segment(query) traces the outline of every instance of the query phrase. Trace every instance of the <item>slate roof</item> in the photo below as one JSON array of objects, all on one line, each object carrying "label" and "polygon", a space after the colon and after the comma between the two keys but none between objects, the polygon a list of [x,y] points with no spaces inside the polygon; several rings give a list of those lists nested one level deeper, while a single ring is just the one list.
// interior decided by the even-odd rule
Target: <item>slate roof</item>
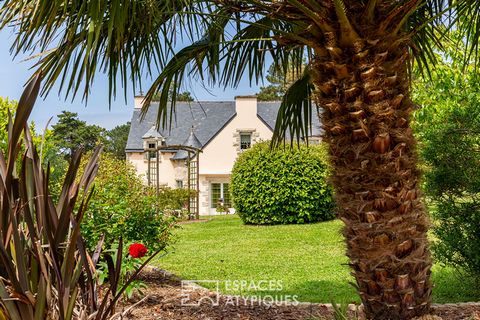
[{"label": "slate roof", "polygon": [[[210,102],[178,102],[176,105],[176,114],[173,116],[171,128],[160,129],[158,133],[166,139],[166,145],[180,145],[187,141],[192,128],[199,143],[204,147],[235,117],[235,101],[212,101]],[[152,103],[142,122],[140,116],[140,109],[135,109],[132,116],[131,125],[125,152],[139,152],[143,151],[143,142],[142,137],[155,125],[156,121],[158,107],[158,103]],[[276,117],[280,106],[280,102],[257,102],[257,115],[272,131],[275,126]],[[318,117],[313,116],[313,129],[312,136],[320,135],[321,131]]]},{"label": "slate roof", "polygon": [[161,139],[164,137],[156,130],[156,126],[153,125],[142,137],[142,139]]},{"label": "slate roof", "polygon": [[[160,129],[159,132],[166,140],[166,145],[181,145],[187,138],[192,127],[200,143],[204,146],[235,116],[235,101],[229,101],[227,102],[178,102],[176,105],[176,112],[172,119],[172,123],[171,128]],[[126,152],[134,152],[143,151],[143,142],[142,137],[156,122],[158,107],[158,103],[152,103],[142,122],[141,120],[140,109],[135,109],[132,116],[131,125],[126,147]]]},{"label": "slate roof", "polygon": [[[200,149],[202,148],[202,144],[201,143],[196,136],[194,132],[194,128],[192,127],[189,135],[182,145],[185,146],[192,147]],[[188,158],[188,151],[182,149],[178,151],[177,151],[175,155],[170,159],[174,160],[183,160]]]},{"label": "slate roof", "polygon": [[[279,108],[280,108],[280,101],[274,101],[270,102],[258,101],[257,104],[257,114],[260,119],[273,131],[275,127],[276,120]],[[320,136],[322,132],[321,126],[317,114],[316,110],[313,110],[312,123],[312,132],[311,136]],[[287,139],[291,138],[287,132]]]}]

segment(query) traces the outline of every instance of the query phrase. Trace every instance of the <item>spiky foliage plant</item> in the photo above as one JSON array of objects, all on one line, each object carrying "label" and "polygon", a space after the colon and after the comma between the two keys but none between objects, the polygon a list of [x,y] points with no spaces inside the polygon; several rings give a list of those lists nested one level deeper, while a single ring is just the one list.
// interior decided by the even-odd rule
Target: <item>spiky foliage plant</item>
[{"label": "spiky foliage plant", "polygon": [[[91,256],[85,248],[85,243],[80,234],[80,225],[92,194],[93,182],[98,169],[98,160],[101,148],[97,147],[85,167],[81,176],[76,177],[81,161],[81,149],[72,156],[57,203],[53,202],[49,187],[49,168],[44,170],[32,140],[27,122],[40,88],[41,76],[38,72],[27,86],[19,102],[14,121],[10,119],[8,131],[8,151],[5,155],[0,149],[0,319],[25,320],[58,319],[106,319],[114,314],[116,302],[129,284],[138,274],[138,269],[126,282],[125,286],[118,286],[122,255],[122,245],[120,240],[116,264],[109,255],[104,255],[109,265],[109,274],[110,286],[104,295],[103,300],[99,301],[96,283],[96,265],[100,255],[99,249]],[[141,268],[156,255],[154,253]]]},{"label": "spiky foliage plant", "polygon": [[[367,316],[376,319],[406,319],[428,313],[431,293],[430,272],[431,262],[426,234],[428,223],[419,188],[419,172],[416,167],[415,144],[410,127],[410,115],[414,106],[410,99],[410,67],[415,61],[428,72],[429,63],[435,60],[432,43],[439,44],[445,30],[453,28],[462,33],[460,40],[466,42],[466,60],[476,60],[480,33],[480,2],[476,0],[318,0],[171,0],[159,1],[7,0],[2,3],[0,14],[3,27],[14,24],[17,31],[13,51],[40,53],[38,66],[46,71],[47,79],[43,92],[48,92],[58,79],[68,96],[81,92],[87,97],[97,69],[108,73],[110,96],[115,96],[117,79],[126,88],[133,79],[134,86],[141,84],[142,72],[155,77],[144,104],[145,112],[153,96],[159,96],[158,125],[167,125],[172,122],[176,96],[185,80],[195,78],[224,86],[237,86],[245,75],[257,83],[262,77],[270,58],[285,75],[290,65],[299,75],[284,96],[277,120],[277,143],[287,131],[298,138],[308,136],[313,100],[321,111],[326,140],[330,146],[333,178],[340,216],[345,223],[344,231],[350,263]],[[177,38],[191,44],[182,47]]]}]

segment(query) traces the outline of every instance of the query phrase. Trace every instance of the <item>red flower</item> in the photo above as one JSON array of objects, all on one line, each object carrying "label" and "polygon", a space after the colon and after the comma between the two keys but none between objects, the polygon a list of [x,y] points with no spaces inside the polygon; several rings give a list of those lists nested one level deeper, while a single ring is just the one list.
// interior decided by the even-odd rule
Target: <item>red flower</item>
[{"label": "red flower", "polygon": [[148,250],[146,246],[140,243],[134,243],[129,246],[129,253],[131,257],[136,258],[140,258],[146,255],[146,254]]}]

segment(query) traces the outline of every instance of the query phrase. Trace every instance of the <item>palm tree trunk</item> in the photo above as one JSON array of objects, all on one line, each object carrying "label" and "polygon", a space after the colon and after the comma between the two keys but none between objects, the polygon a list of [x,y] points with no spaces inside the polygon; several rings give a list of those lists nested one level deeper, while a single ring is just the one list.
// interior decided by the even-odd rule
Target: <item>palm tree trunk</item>
[{"label": "palm tree trunk", "polygon": [[416,166],[415,143],[409,123],[410,115],[414,106],[409,97],[409,78],[407,72],[408,51],[405,37],[388,35],[381,38],[377,36],[366,39],[356,39],[354,46],[342,47],[339,40],[330,39],[331,45],[327,52],[318,54],[313,66],[317,103],[325,108],[322,119],[333,165],[333,183],[335,187],[340,219],[346,224],[343,231],[347,244],[347,253],[367,317],[374,319],[409,319],[429,312],[431,291],[430,275],[431,261],[427,239],[428,219],[419,188],[419,172]]}]

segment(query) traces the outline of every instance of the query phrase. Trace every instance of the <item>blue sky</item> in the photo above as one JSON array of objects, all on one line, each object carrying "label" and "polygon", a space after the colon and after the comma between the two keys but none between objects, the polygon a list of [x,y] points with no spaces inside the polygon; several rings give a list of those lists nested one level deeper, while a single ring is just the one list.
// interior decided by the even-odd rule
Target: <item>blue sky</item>
[{"label": "blue sky", "polygon": [[[54,116],[52,123],[56,122],[56,117],[62,110],[66,110],[78,113],[80,118],[90,124],[96,124],[109,129],[130,120],[133,108],[133,99],[134,93],[129,88],[126,104],[122,92],[112,104],[109,111],[108,98],[108,84],[106,76],[100,73],[96,76],[92,91],[86,106],[81,100],[81,95],[73,101],[67,100],[58,95],[58,90],[52,90],[46,98],[39,98],[30,118],[35,122],[37,128],[43,128],[50,117]],[[0,32],[0,96],[15,100],[19,99],[24,85],[32,73],[31,67],[33,61],[25,61],[25,57],[18,57],[14,60],[9,51],[10,46],[13,41],[13,36],[6,30]],[[225,89],[216,87],[206,89],[199,83],[192,81],[191,88],[186,88],[194,94],[195,98],[201,101],[214,100],[233,100],[235,95],[249,95],[258,92],[258,86],[250,87],[248,79],[244,79],[237,89],[229,88]],[[149,84],[148,79],[145,84]]]}]

